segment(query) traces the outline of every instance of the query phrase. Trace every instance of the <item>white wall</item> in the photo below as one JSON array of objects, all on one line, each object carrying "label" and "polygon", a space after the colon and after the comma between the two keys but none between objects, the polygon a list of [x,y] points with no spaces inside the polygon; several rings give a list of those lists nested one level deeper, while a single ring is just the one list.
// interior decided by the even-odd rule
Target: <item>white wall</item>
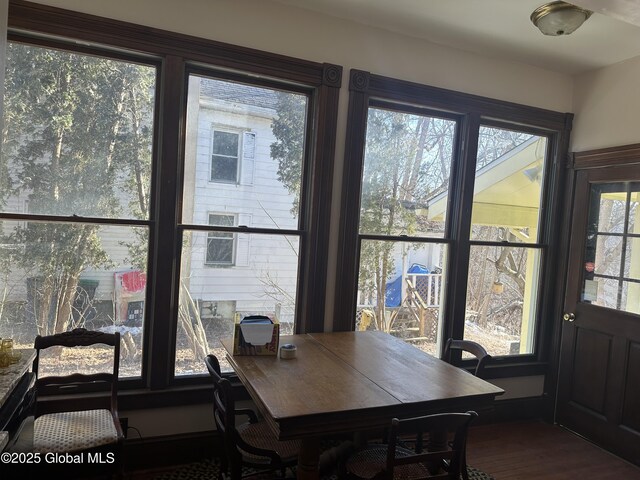
[{"label": "white wall", "polygon": [[577,152],[594,149],[640,143],[640,56],[614,65],[584,74],[575,78],[574,110],[575,114],[571,146],[571,151]]},{"label": "white wall", "polygon": [[328,16],[263,0],[116,0],[107,2],[78,0],[40,0],[41,3],[155,27],[319,62],[336,63],[346,68],[345,85],[350,67],[441,87],[561,111],[568,111],[571,107],[572,80],[569,76],[526,65],[477,55]]}]

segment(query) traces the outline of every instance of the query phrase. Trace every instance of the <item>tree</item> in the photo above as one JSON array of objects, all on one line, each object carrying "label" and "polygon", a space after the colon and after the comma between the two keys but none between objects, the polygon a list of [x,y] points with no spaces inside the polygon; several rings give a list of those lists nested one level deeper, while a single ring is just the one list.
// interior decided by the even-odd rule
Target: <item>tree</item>
[{"label": "tree", "polygon": [[[153,68],[103,58],[20,44],[10,43],[8,50],[5,132],[3,140],[3,162],[9,174],[2,188],[2,199],[27,200],[30,214],[109,218],[128,217],[147,218],[148,192],[150,165],[150,130],[152,122],[150,109],[155,72]],[[19,260],[17,266],[32,275],[33,314],[39,334],[66,332],[72,317],[72,307],[81,274],[88,268],[105,268],[112,264],[102,244],[101,227],[96,223],[31,222],[16,225],[10,235],[10,242],[25,246],[25,254]],[[126,204],[132,201],[137,202],[135,209]]]},{"label": "tree", "polygon": [[[417,214],[417,210],[426,207],[431,199],[448,191],[454,147],[456,125],[454,121],[378,108],[369,108],[360,208],[360,232],[385,236],[441,235],[444,231],[444,221],[429,220]],[[362,240],[359,267],[359,290],[363,298],[369,299],[374,312],[373,319],[378,330],[391,331],[394,319],[386,306],[387,284],[397,274],[394,260],[398,255],[395,241]],[[297,200],[300,189],[300,177],[303,145],[300,125],[304,124],[303,109],[283,94],[277,106],[277,117],[272,127],[276,140],[271,146],[272,158],[278,162],[278,177]],[[483,279],[477,287],[478,293],[470,296],[470,308],[479,308],[485,303],[495,276],[488,273],[490,267],[513,280],[515,303],[519,300],[521,306],[524,289],[524,250],[500,248],[496,248],[491,261],[471,262],[469,275],[473,285]],[[529,139],[531,135],[515,131],[483,127],[479,137],[476,170],[481,169]],[[479,230],[481,239],[495,235],[496,227],[473,227]],[[404,247],[405,252],[420,247],[418,243],[407,242]],[[510,232],[504,231],[506,240]]]},{"label": "tree", "polygon": [[307,100],[305,96],[292,94],[288,92],[278,92],[277,96],[276,109],[277,114],[272,123],[272,132],[277,140],[270,145],[271,158],[278,162],[277,178],[285,187],[293,197],[292,214],[297,217],[299,205],[304,148]]},{"label": "tree", "polygon": [[[416,210],[426,205],[427,200],[447,190],[449,180],[453,135],[455,124],[447,120],[380,109],[369,109],[366,146],[361,199],[360,232],[384,235],[404,235],[411,236],[437,233],[443,231],[443,223],[426,221],[416,214]],[[363,241],[361,245],[359,287],[361,292],[374,292],[374,320],[378,329],[390,332],[395,316],[390,315],[386,306],[387,284],[396,273],[394,258],[398,255],[395,242]],[[403,251],[419,248],[419,244],[407,243]]]}]

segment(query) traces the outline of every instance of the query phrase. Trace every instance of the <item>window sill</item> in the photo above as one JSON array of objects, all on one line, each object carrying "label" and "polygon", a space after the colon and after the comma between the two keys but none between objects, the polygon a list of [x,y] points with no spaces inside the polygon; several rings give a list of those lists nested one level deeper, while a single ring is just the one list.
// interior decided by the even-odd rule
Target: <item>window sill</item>
[{"label": "window sill", "polygon": [[[144,388],[120,389],[118,395],[118,407],[120,411],[185,406],[210,403],[212,399],[212,389],[209,377],[204,376],[197,378],[192,378],[188,385],[176,385],[160,390],[152,390]],[[485,371],[485,376],[487,380],[503,378],[546,375],[548,364],[544,362],[506,363],[488,366]],[[105,393],[101,394],[91,393],[80,393],[71,395],[58,395],[40,396],[38,401],[43,413],[63,408],[64,404],[73,401],[76,405],[80,404],[84,408],[90,409],[96,407],[98,398],[104,398]],[[250,399],[246,389],[234,374],[228,376],[232,384],[238,399]],[[461,366],[462,368],[472,373],[472,367]]]},{"label": "window sill", "polygon": [[[547,362],[530,361],[526,363],[522,362],[518,363],[509,361],[501,362],[498,360],[495,364],[491,364],[485,367],[485,373],[483,377],[488,380],[492,379],[516,377],[521,377],[545,375],[547,372],[548,366]],[[474,367],[463,365],[460,367],[472,373],[473,373]]]},{"label": "window sill", "polygon": [[[203,376],[202,381],[195,384],[174,386],[160,390],[152,390],[143,388],[129,389],[119,389],[118,396],[118,410],[121,411],[183,406],[210,403],[212,399],[212,386],[208,377]],[[91,393],[81,393],[70,395],[57,395],[39,396],[38,403],[42,413],[64,409],[65,404],[71,402],[83,409],[90,409],[95,408],[100,404],[104,405],[104,398],[107,392],[101,394]],[[249,399],[248,394],[235,375],[229,377],[238,399]]]}]

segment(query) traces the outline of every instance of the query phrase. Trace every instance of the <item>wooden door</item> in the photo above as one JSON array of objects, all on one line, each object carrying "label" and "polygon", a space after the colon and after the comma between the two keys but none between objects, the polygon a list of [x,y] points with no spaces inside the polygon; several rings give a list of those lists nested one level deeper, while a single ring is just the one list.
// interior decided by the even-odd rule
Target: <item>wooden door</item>
[{"label": "wooden door", "polygon": [[579,171],[576,176],[566,295],[564,306],[556,421],[606,449],[640,466],[640,164],[616,167],[591,168]]}]

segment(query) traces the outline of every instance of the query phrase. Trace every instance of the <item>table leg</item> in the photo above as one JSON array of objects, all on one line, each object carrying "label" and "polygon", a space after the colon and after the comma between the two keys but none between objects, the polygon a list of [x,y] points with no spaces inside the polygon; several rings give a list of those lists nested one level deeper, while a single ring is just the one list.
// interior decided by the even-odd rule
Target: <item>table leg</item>
[{"label": "table leg", "polygon": [[319,438],[303,438],[301,444],[301,446],[298,457],[298,463],[296,473],[297,480],[319,480],[319,442]]}]

